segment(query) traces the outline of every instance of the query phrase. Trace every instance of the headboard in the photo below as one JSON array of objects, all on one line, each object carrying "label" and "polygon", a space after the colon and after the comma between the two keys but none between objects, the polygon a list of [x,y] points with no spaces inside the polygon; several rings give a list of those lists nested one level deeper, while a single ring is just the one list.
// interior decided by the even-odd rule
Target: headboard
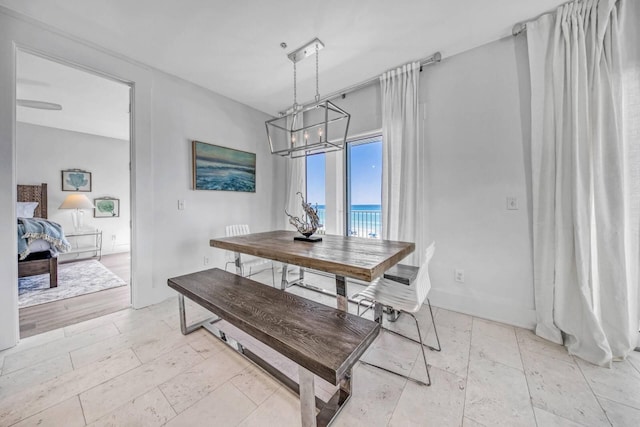
[{"label": "headboard", "polygon": [[34,215],[36,217],[43,218],[47,218],[47,183],[43,183],[39,185],[17,185],[17,202],[38,202],[38,205],[35,210]]}]

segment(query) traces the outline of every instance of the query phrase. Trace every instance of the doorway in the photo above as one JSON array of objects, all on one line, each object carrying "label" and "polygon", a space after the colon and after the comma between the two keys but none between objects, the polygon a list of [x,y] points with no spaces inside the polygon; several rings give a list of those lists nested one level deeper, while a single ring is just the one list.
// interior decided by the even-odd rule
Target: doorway
[{"label": "doorway", "polygon": [[[121,82],[19,49],[17,56],[16,93],[16,176],[18,185],[46,185],[47,220],[60,225],[65,241],[57,248],[33,246],[26,250],[28,256],[52,256],[57,266],[57,282],[53,287],[52,273],[21,275],[18,285],[19,289],[20,334],[21,338],[76,323],[130,307],[131,303],[131,210],[130,159],[131,155],[130,128],[130,86]],[[19,262],[19,272],[25,270]]]}]

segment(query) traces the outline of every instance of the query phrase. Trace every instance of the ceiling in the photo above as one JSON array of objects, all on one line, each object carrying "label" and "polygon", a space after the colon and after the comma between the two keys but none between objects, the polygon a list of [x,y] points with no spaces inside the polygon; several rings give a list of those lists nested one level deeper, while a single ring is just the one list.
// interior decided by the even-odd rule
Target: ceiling
[{"label": "ceiling", "polygon": [[55,103],[62,106],[62,110],[56,111],[30,108],[18,106],[16,115],[17,121],[27,123],[120,139],[129,141],[129,86],[100,76],[20,51],[18,51],[17,64],[16,94],[18,99],[34,100]]},{"label": "ceiling", "polygon": [[[326,0],[322,1],[298,0],[261,1],[257,0],[28,0],[0,0],[0,4],[76,36],[216,92],[267,113],[274,115],[292,104],[292,64],[285,55],[317,36],[327,45],[320,53],[320,93],[327,94],[379,75],[386,70],[407,62],[424,58],[440,50],[444,58],[509,35],[515,23],[527,20],[552,9],[567,0]],[[315,93],[315,61],[308,59],[298,64],[298,103],[312,101]],[[282,50],[280,42],[286,42],[289,48]]]}]

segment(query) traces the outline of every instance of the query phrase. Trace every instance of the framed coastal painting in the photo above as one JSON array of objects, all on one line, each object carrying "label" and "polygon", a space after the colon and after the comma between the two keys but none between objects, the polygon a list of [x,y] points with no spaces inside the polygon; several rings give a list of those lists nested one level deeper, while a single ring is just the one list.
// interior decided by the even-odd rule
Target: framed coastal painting
[{"label": "framed coastal painting", "polygon": [[192,154],[193,188],[197,190],[212,190],[250,192],[256,192],[256,154],[192,140]]},{"label": "framed coastal painting", "polygon": [[86,171],[78,169],[62,170],[61,172],[62,186],[62,191],[85,192],[92,192],[91,172]]},{"label": "framed coastal painting", "polygon": [[119,199],[110,197],[104,197],[102,198],[94,198],[94,205],[95,206],[94,213],[94,218],[106,218],[119,217]]}]

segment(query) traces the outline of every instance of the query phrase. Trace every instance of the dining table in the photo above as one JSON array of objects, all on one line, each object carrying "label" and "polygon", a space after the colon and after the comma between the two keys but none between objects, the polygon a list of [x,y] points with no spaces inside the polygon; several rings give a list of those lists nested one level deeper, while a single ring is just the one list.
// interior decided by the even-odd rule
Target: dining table
[{"label": "dining table", "polygon": [[313,242],[294,239],[300,233],[284,230],[279,230],[210,239],[210,246],[234,252],[236,256],[236,268],[240,266],[240,253],[273,260],[284,264],[281,285],[284,290],[288,284],[287,275],[288,264],[300,267],[301,279],[294,283],[303,286],[303,268],[325,272],[335,276],[337,308],[348,312],[347,278],[370,282],[381,276],[388,270],[410,254],[415,250],[415,243],[407,242],[350,236],[331,235],[327,234],[319,236],[322,240]]}]

